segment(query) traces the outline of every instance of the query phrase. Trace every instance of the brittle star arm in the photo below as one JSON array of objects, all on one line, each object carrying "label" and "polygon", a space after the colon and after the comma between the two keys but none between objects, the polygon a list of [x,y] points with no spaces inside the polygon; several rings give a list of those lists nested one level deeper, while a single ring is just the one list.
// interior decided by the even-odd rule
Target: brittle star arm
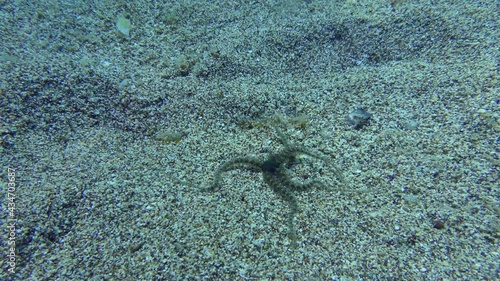
[{"label": "brittle star arm", "polygon": [[207,188],[204,188],[203,191],[213,191],[219,188],[222,178],[222,173],[238,169],[245,169],[253,171],[262,172],[262,167],[261,169],[262,163],[258,159],[249,157],[243,158],[236,158],[227,162],[220,166],[216,172],[213,184]]},{"label": "brittle star arm", "polygon": [[293,221],[295,216],[299,209],[297,201],[291,189],[289,189],[288,182],[283,176],[283,167],[280,167],[276,173],[264,172],[263,175],[263,179],[271,188],[275,194],[287,203],[289,208],[289,212],[287,218],[288,234],[291,241],[293,247],[295,247],[297,238],[296,236],[296,232]]}]

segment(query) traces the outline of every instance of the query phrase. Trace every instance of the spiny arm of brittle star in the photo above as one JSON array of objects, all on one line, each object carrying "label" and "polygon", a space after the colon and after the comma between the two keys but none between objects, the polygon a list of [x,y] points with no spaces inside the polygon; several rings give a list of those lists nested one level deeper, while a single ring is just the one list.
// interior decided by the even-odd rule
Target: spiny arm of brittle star
[{"label": "spiny arm of brittle star", "polygon": [[243,169],[260,172],[262,171],[262,163],[258,159],[250,157],[245,157],[243,158],[236,158],[225,163],[216,171],[214,180],[213,184],[209,187],[204,189],[206,191],[211,191],[215,190],[219,188],[222,180],[222,173],[238,169]]},{"label": "spiny arm of brittle star", "polygon": [[290,146],[289,145],[288,141],[287,141],[286,137],[282,131],[280,129],[276,128],[275,128],[277,136],[278,136],[279,140],[282,144],[283,145],[286,147]]},{"label": "spiny arm of brittle star", "polygon": [[217,173],[219,173],[231,171],[237,169],[246,169],[250,170],[261,171],[261,168],[262,162],[255,158],[251,157],[242,157],[240,158],[236,158],[229,161],[225,163],[221,166],[218,168]]},{"label": "spiny arm of brittle star", "polygon": [[[296,228],[295,230],[294,220],[295,216],[299,209],[297,201],[291,190],[286,189],[286,186],[282,185],[275,185],[271,186],[273,190],[281,199],[287,203],[289,208],[289,212],[287,218],[288,234],[291,241],[292,247],[296,246],[297,237]],[[267,175],[264,173],[265,177]],[[269,182],[269,179],[266,180]]]}]

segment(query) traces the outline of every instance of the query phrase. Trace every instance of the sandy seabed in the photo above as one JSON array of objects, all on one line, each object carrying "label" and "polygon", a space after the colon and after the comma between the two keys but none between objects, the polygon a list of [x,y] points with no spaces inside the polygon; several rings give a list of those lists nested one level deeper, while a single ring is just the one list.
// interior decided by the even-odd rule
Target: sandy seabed
[{"label": "sandy seabed", "polygon": [[[499,191],[500,101],[498,75],[498,1],[261,1],[223,1],[222,5],[204,1],[139,1],[10,1],[0,2],[0,92],[1,120],[0,128],[2,229],[0,280],[497,280],[499,273],[500,204]],[[217,167],[239,156],[260,161],[283,148],[279,131],[292,143],[330,159],[303,158],[285,166],[290,181],[301,185],[319,179],[329,189],[313,188],[295,194],[299,208],[293,223],[298,241],[292,243],[287,222],[289,205],[262,180],[262,173],[248,168],[223,172],[221,187],[213,192],[199,191],[213,182]],[[372,116],[365,125],[356,127],[346,121],[350,113],[362,108]],[[119,18],[131,21],[128,33],[116,27]],[[334,171],[340,169],[346,182],[340,183]]]}]

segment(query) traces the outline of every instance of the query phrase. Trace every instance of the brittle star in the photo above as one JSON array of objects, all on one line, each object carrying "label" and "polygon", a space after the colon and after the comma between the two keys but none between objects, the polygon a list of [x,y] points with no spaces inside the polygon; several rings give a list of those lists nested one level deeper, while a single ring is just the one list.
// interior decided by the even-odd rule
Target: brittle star
[{"label": "brittle star", "polygon": [[[220,166],[216,172],[214,182],[210,187],[202,189],[204,191],[214,191],[220,188],[222,179],[222,173],[238,169],[246,169],[262,173],[264,182],[282,199],[287,202],[290,210],[287,221],[289,232],[289,236],[294,248],[296,244],[296,233],[293,222],[295,215],[299,209],[297,201],[293,192],[306,191],[311,189],[315,186],[322,188],[326,188],[325,184],[318,180],[313,180],[306,183],[301,183],[293,181],[288,174],[288,168],[295,164],[299,155],[303,155],[329,162],[326,158],[303,147],[289,145],[283,135],[279,134],[281,141],[285,147],[278,152],[271,154],[263,161],[253,157],[242,157],[233,159]],[[342,174],[333,166],[335,175],[337,176],[339,181],[343,182]]]}]

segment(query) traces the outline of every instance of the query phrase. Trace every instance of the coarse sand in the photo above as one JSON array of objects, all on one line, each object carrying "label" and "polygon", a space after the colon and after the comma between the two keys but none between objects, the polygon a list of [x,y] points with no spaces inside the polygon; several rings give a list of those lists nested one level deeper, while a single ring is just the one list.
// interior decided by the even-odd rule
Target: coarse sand
[{"label": "coarse sand", "polygon": [[[1,280],[448,280],[498,280],[500,272],[500,159],[500,119],[498,1],[320,0],[208,1],[204,0],[154,1],[18,1],[0,2],[0,161]],[[325,158],[299,157],[285,162],[287,179],[299,185],[318,180],[328,187],[295,192],[298,208],[293,221],[296,241],[291,241],[287,219],[289,205],[262,180],[262,172],[246,168],[224,172],[218,189],[203,193],[202,188],[212,184],[218,167],[241,156],[262,161],[283,147],[281,132],[289,142]],[[361,111],[366,121],[361,127],[348,120]],[[131,21],[126,33],[117,29],[117,20]],[[342,172],[344,184],[336,176],[336,168]]]}]

